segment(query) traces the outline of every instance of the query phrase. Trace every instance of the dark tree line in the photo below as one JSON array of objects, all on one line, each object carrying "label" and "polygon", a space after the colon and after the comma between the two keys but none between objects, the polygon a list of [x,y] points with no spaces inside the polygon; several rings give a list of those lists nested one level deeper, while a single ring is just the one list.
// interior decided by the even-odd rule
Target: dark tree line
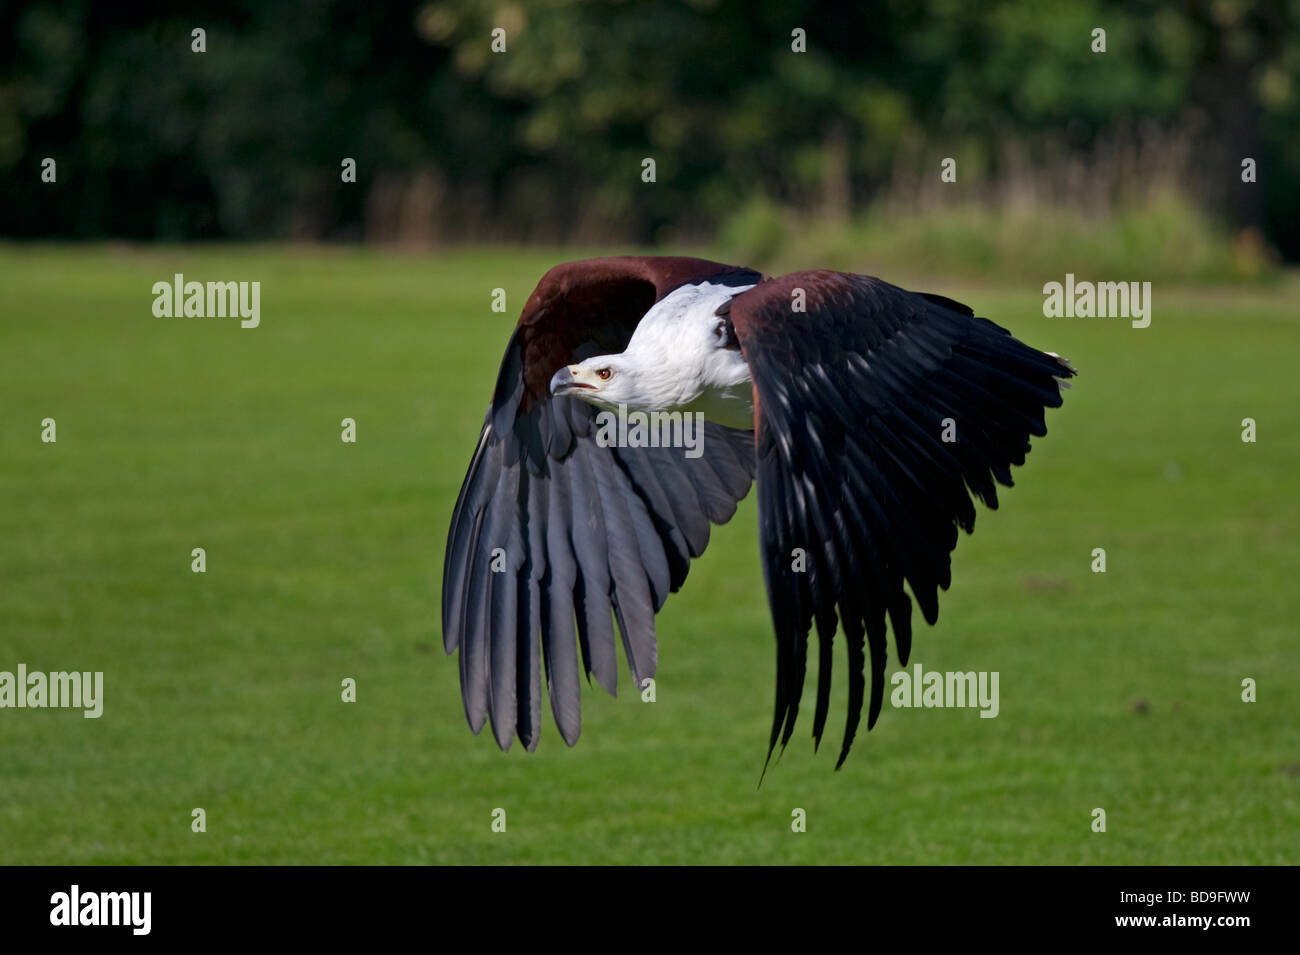
[{"label": "dark tree line", "polygon": [[[957,156],[975,175],[1007,178],[1010,157],[1051,177],[1050,155],[1090,156],[1156,129],[1155,141],[1184,143],[1176,185],[1231,223],[1255,225],[1290,258],[1300,258],[1300,17],[1295,3],[1210,0],[1156,3],[1115,0],[896,0],[872,3],[718,0],[660,2],[239,0],[224,3],[37,0],[0,6],[0,233],[16,237],[584,240],[710,236],[736,208],[757,195],[817,215],[842,216],[883,194],[913,162],[937,173],[940,156]],[[1239,164],[1247,155],[1258,162],[1258,182],[1243,189]],[[57,184],[41,183],[42,160],[56,160]],[[356,159],[357,183],[341,182],[343,158]],[[206,53],[192,52],[194,28],[204,29]],[[1106,53],[1093,52],[1095,28],[1106,30]],[[504,30],[505,52],[493,52],[493,29]],[[655,161],[655,183],[642,180],[647,157]],[[802,30],[807,52],[793,51]]]}]

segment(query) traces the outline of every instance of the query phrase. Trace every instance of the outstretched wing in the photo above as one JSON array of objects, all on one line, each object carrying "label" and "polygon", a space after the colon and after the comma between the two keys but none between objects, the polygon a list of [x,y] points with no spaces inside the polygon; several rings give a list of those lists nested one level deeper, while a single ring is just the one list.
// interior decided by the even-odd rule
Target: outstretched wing
[{"label": "outstretched wing", "polygon": [[911,602],[903,586],[905,580],[929,624],[938,618],[937,592],[950,584],[950,558],[959,528],[972,532],[976,515],[970,494],[996,509],[996,482],[1011,487],[1010,465],[1023,464],[1031,435],[1045,435],[1044,409],[1061,405],[1059,380],[1075,374],[1068,364],[1017,341],[1006,330],[941,296],[912,293],[870,277],[826,271],[787,274],[739,295],[729,303],[729,314],[755,386],[760,526],[764,571],[777,638],[777,689],[769,758],[779,736],[784,747],[793,731],[804,683],[809,630],[815,620],[820,650],[813,737],[820,744],[829,705],[832,644],[838,621],[845,631],[850,666],[848,718],[837,768],[843,763],[857,730],[865,691],[864,640],[870,651],[872,677],[868,730],[876,722],[882,703],[886,662],[886,616],[891,624],[901,664],[906,664],[911,644]]},{"label": "outstretched wing", "polygon": [[595,408],[574,398],[550,396],[549,379],[557,369],[592,355],[622,352],[644,312],[672,289],[691,282],[735,276],[757,283],[758,275],[709,261],[671,257],[615,257],[564,264],[549,271],[527,302],[507,348],[481,435],[451,520],[444,564],[442,615],[445,651],[459,651],[461,691],[469,724],[476,734],[489,716],[498,745],[507,750],[516,733],[531,751],[540,734],[541,668],[544,663],[552,711],[563,738],[572,746],[580,733],[579,649],[586,674],[614,694],[617,688],[616,621],[636,686],[655,674],[657,655],[653,616],[687,576],[690,560],[705,551],[711,524],[728,521],[751,484],[754,471],[753,433],[706,424],[701,457],[687,458],[681,449],[600,447],[595,440]]}]

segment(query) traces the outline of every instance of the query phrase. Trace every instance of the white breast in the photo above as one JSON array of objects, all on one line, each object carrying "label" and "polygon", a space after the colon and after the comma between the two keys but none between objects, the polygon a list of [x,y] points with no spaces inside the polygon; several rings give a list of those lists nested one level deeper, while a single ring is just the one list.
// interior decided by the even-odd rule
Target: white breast
[{"label": "white breast", "polygon": [[734,428],[753,429],[752,392],[748,367],[738,349],[728,348],[716,332],[720,321],[717,308],[754,285],[734,286],[706,283],[681,287],[667,295],[647,312],[633,333],[624,354],[635,358],[640,369],[658,369],[658,373],[645,384],[654,391],[656,410],[702,411],[707,419]]}]

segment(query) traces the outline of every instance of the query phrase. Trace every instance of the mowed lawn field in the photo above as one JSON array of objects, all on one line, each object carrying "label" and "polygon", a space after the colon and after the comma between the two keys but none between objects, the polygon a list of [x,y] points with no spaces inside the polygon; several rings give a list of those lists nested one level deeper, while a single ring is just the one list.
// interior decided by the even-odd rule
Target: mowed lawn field
[{"label": "mowed lawn field", "polygon": [[[504,753],[466,728],[455,665],[441,650],[440,577],[446,530],[510,328],[541,273],[574,251],[502,250],[421,255],[332,249],[7,246],[0,256],[0,669],[104,671],[104,715],[86,720],[78,710],[0,709],[0,863],[1294,863],[1300,860],[1300,385],[1300,282],[1244,291],[1155,288],[1152,326],[1135,330],[1123,319],[1045,319],[1040,284],[961,286],[933,278],[902,283],[962,299],[1032,344],[1070,357],[1081,374],[995,514],[981,508],[974,536],[960,540],[937,627],[918,625],[912,659],[929,670],[998,671],[1001,711],[891,708],[834,773],[844,708],[842,645],[827,745],[812,753],[810,696],[791,747],[758,787],[771,711],[775,664],[751,494],[659,616],[660,666],[655,703],[642,703],[624,667],[620,698],[585,691],[581,742],[569,750],[546,713],[540,749]],[[179,271],[188,279],[261,281],[261,327],[243,330],[234,319],[154,318],[151,286]],[[192,548],[206,549],[206,574],[191,573]],[[356,444],[340,441],[342,418],[356,419]],[[57,443],[41,442],[42,419],[57,420]],[[508,314],[491,311],[493,288],[506,290]],[[1106,573],[1092,573],[1093,548],[1106,549]],[[1245,417],[1257,421],[1257,442],[1240,440]],[[190,831],[194,808],[206,810],[206,833]],[[356,703],[341,701],[343,679],[356,680]],[[491,831],[494,809],[506,809],[506,833]],[[791,832],[794,809],[806,810],[806,833]],[[1242,702],[1244,679],[1257,681],[1257,702]],[[1106,810],[1106,832],[1091,831],[1095,808]]]}]

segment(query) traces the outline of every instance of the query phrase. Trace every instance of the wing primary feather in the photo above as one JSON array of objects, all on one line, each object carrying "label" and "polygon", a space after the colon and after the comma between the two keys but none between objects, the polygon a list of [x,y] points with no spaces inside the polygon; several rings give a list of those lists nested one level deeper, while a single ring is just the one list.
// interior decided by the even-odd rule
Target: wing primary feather
[{"label": "wing primary feather", "polygon": [[578,569],[575,597],[580,641],[590,671],[602,687],[612,695],[617,695],[618,663],[610,597],[612,586],[609,568],[608,537],[602,507],[589,460],[592,451],[583,445],[571,459],[572,502],[581,524],[575,524],[573,540]]},{"label": "wing primary feather", "polygon": [[541,584],[541,632],[543,655],[553,716],[562,737],[569,746],[575,745],[580,735],[581,717],[581,686],[579,681],[573,595],[576,567],[570,542],[569,525],[573,515],[566,469],[552,462],[547,497],[548,516],[545,523],[547,562],[546,574]]}]

